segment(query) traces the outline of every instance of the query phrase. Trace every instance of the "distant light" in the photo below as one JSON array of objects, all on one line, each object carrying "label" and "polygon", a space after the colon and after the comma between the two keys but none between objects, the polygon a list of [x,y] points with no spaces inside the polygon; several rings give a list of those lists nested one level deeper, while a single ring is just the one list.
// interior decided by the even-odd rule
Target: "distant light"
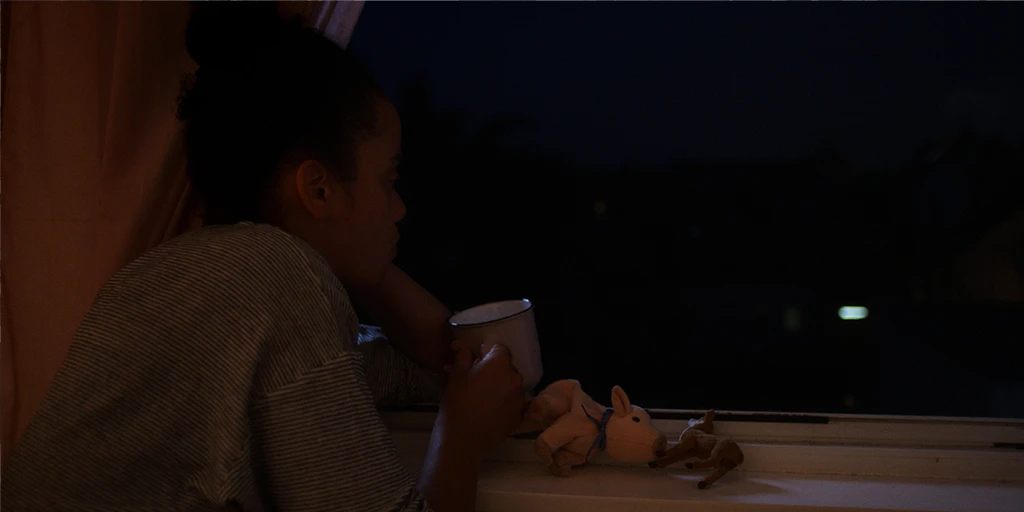
[{"label": "distant light", "polygon": [[868,308],[857,306],[844,306],[839,309],[838,312],[839,317],[844,320],[860,320],[866,318],[868,315]]},{"label": "distant light", "polygon": [[783,318],[783,323],[786,329],[791,332],[799,332],[801,328],[801,309],[794,307],[790,307],[785,312]]}]

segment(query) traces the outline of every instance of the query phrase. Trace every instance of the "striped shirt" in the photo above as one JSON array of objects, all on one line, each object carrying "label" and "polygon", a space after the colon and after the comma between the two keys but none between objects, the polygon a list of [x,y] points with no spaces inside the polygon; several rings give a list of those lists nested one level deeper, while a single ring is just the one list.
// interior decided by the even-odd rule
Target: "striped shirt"
[{"label": "striped shirt", "polygon": [[378,407],[396,403],[438,399],[440,381],[394,349],[376,329],[360,326],[346,293],[324,259],[306,243],[274,227],[244,223],[204,228],[162,244],[116,274],[99,292],[44,400],[4,468],[0,498],[4,511],[202,511],[428,510],[414,479],[399,461],[394,441],[380,419]]}]

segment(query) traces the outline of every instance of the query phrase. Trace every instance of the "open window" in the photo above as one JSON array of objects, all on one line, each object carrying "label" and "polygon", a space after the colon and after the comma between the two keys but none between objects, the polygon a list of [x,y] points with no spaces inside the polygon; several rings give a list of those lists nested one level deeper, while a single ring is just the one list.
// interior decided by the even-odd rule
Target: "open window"
[{"label": "open window", "polygon": [[666,3],[642,4],[370,4],[363,11],[350,48],[367,61],[403,114],[405,155],[400,187],[410,211],[402,226],[401,265],[455,307],[525,295],[536,303],[548,381],[572,376],[599,395],[619,383],[648,408],[783,411],[795,413],[1024,418],[1024,373],[1007,351],[1024,339],[1024,225],[1019,191],[1024,189],[1024,119],[1021,70],[1004,64],[1024,60],[1009,6],[968,8],[888,8],[885,15],[849,8],[781,9],[765,5]]}]

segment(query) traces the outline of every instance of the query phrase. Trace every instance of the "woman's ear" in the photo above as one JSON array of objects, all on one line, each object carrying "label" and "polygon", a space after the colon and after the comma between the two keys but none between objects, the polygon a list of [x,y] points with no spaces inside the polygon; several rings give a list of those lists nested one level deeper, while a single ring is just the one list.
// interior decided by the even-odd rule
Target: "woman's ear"
[{"label": "woman's ear", "polygon": [[315,218],[320,219],[327,218],[332,213],[328,207],[328,198],[332,194],[328,171],[323,165],[313,159],[302,162],[297,168],[294,177],[294,185],[301,203],[309,214]]},{"label": "woman's ear", "polygon": [[632,407],[625,392],[620,386],[616,385],[612,391],[612,406],[615,416],[626,416],[632,413]]}]

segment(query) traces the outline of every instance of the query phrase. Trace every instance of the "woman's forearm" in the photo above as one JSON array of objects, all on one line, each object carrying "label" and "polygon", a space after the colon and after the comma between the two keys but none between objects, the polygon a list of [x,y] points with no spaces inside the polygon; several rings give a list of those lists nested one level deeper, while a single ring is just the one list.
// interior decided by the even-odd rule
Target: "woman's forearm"
[{"label": "woman's forearm", "polygon": [[451,311],[428,291],[416,282],[402,270],[392,265],[379,284],[371,289],[355,291],[355,298],[380,327],[392,343],[420,365],[442,375],[444,366],[452,362],[454,356],[450,347],[453,337],[448,322]]},{"label": "woman's forearm", "polygon": [[426,458],[420,472],[418,487],[425,497],[428,504],[431,508],[440,512],[473,512],[475,507],[478,477],[483,457],[468,448],[463,441],[448,433],[442,424],[444,420],[440,418],[434,428]]}]

